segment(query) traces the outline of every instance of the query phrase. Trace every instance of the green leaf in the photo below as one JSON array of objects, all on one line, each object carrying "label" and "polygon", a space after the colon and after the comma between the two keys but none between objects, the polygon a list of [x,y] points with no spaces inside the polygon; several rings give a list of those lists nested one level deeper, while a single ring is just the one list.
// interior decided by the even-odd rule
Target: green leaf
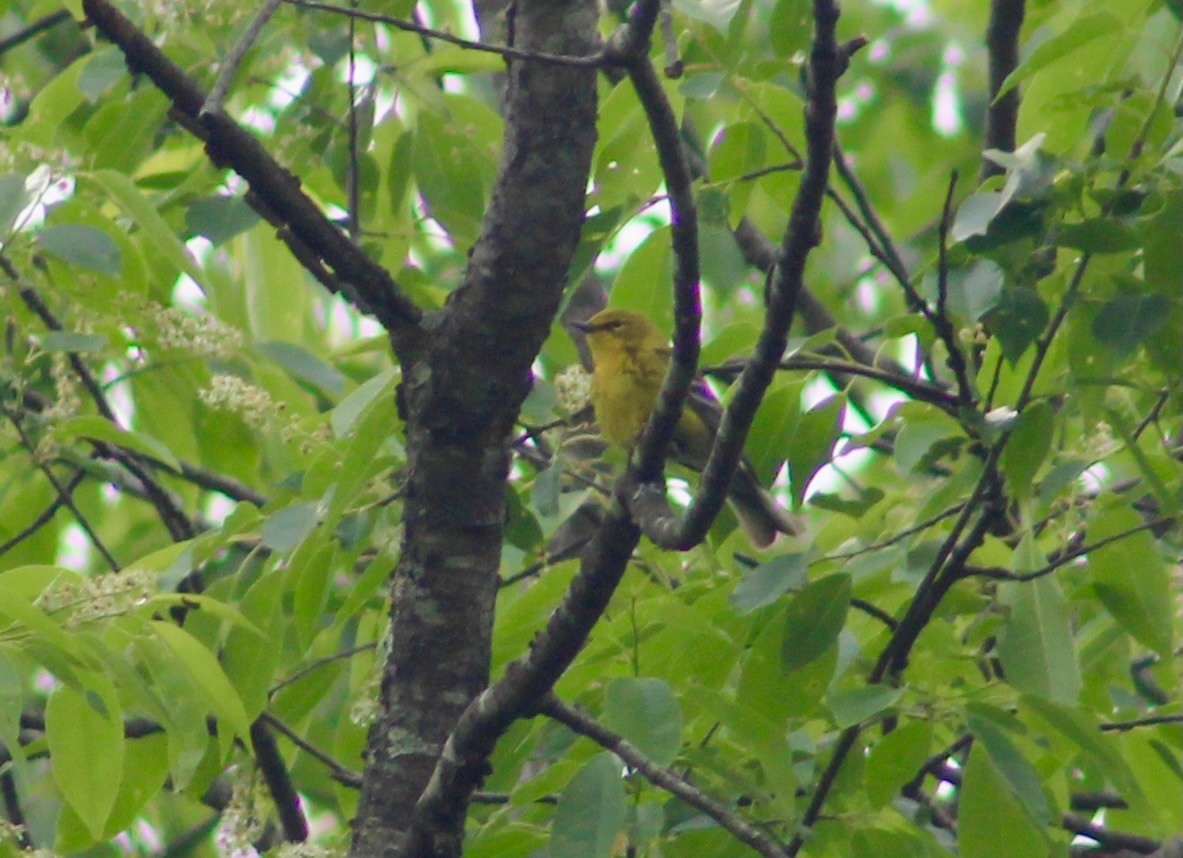
[{"label": "green leaf", "polygon": [[1158,293],[1140,294],[1123,293],[1117,295],[1100,308],[1092,323],[1092,333],[1097,340],[1120,354],[1128,354],[1166,323],[1170,314],[1170,302],[1166,296]]},{"label": "green leaf", "polygon": [[875,743],[871,749],[864,772],[867,794],[873,807],[881,808],[891,801],[903,786],[912,780],[931,754],[932,726],[928,721],[915,721],[897,728]]},{"label": "green leaf", "polygon": [[1030,406],[1019,415],[1001,457],[1001,466],[1009,488],[1017,498],[1024,499],[1031,495],[1032,481],[1050,451],[1055,424],[1055,418],[1051,408],[1045,401],[1039,401]]},{"label": "green leaf", "polygon": [[783,670],[790,673],[818,659],[836,640],[843,627],[850,602],[851,581],[848,575],[836,574],[813,582],[792,599],[786,612],[781,653]]},{"label": "green leaf", "polygon": [[[792,437],[801,415],[800,403],[804,382],[798,381],[791,382],[778,378],[770,386],[752,423],[745,448],[746,454],[763,485],[771,483],[784,462],[788,453],[786,439]],[[751,343],[754,336],[746,342]]]},{"label": "green leaf", "polygon": [[809,0],[776,0],[769,25],[769,40],[776,55],[783,59],[789,59],[808,49],[809,37],[812,27],[811,9]]},{"label": "green leaf", "polygon": [[344,378],[337,369],[305,347],[295,343],[272,341],[266,341],[256,344],[259,351],[276,362],[295,378],[307,382],[327,394],[334,396],[340,395],[344,387]]},{"label": "green leaf", "polygon": [[898,408],[895,413],[902,425],[895,441],[895,454],[896,466],[904,473],[911,472],[927,456],[933,445],[946,439],[963,437],[964,431],[955,420],[934,406],[922,403],[908,402]]},{"label": "green leaf", "polygon": [[200,610],[220,620],[225,620],[246,633],[260,638],[264,637],[263,631],[253,623],[235,606],[205,594],[174,592],[170,593],[158,593],[148,599],[145,606],[156,614],[180,605],[193,610]]},{"label": "green leaf", "polygon": [[270,515],[260,528],[260,537],[263,543],[277,552],[286,553],[293,551],[313,530],[320,521],[320,502],[309,501],[285,507]]},{"label": "green leaf", "polygon": [[659,765],[666,766],[673,762],[681,747],[683,719],[681,708],[671,688],[664,680],[653,678],[621,678],[614,681],[607,687],[603,720],[608,727],[621,735]]},{"label": "green leaf", "polygon": [[276,573],[261,575],[242,598],[241,607],[248,624],[233,628],[227,637],[222,658],[222,664],[229,681],[238,691],[248,718],[255,718],[267,705],[270,686],[282,654],[282,647],[276,646],[276,641],[283,638],[283,597],[284,575]]},{"label": "green leaf", "polygon": [[741,0],[674,0],[674,8],[691,18],[702,21],[709,24],[721,33],[725,34],[732,20],[741,6]]},{"label": "green leaf", "polygon": [[1038,774],[1033,767],[991,717],[971,705],[966,723],[974,737],[976,749],[979,742],[989,756],[998,773],[1002,775],[1012,794],[1030,814],[1033,820],[1043,825],[1050,824],[1052,820],[1051,810]]},{"label": "green leaf", "polygon": [[774,602],[787,592],[801,589],[807,581],[808,556],[804,553],[789,553],[779,555],[745,572],[743,579],[730,596],[731,605],[741,613],[749,613]]},{"label": "green leaf", "polygon": [[[1143,529],[1088,553],[1088,560],[1094,589],[1107,610],[1138,641],[1166,658],[1173,648],[1172,602],[1174,598],[1169,576],[1151,533]],[[1099,517],[1088,529],[1089,540],[1094,543],[1124,533],[1128,533],[1145,523],[1140,515],[1130,507],[1118,507]]]},{"label": "green leaf", "polygon": [[1001,344],[1004,355],[1013,366],[1031,343],[1042,333],[1050,318],[1047,306],[1035,290],[1025,287],[1016,287],[1004,290],[996,308],[988,314],[987,319],[992,332]]},{"label": "green leaf", "polygon": [[[1021,709],[1029,710],[1049,727],[1076,747],[1088,762],[1098,767],[1103,776],[1111,780],[1118,791],[1130,797],[1139,797],[1141,791],[1127,762],[1116,747],[1112,736],[1101,732],[1098,722],[1092,713],[1078,706],[1068,706],[1036,695],[1024,695],[1021,699]],[[1030,719],[1023,719],[1026,723],[1031,724]]]},{"label": "green leaf", "polygon": [[119,248],[113,239],[100,229],[82,224],[61,224],[45,228],[37,234],[37,241],[47,253],[69,264],[88,270],[111,276],[118,276],[122,270],[122,256]]},{"label": "green leaf", "polygon": [[1122,222],[1114,219],[1097,218],[1079,223],[1064,225],[1054,237],[1054,242],[1057,246],[1073,248],[1091,253],[1100,254],[1116,253],[1134,250],[1140,246],[1140,241],[1136,233]]},{"label": "green leaf", "polygon": [[215,246],[225,243],[235,236],[255,226],[261,218],[242,197],[219,195],[214,197],[198,200],[191,204],[186,211],[186,226],[191,233],[205,237]]},{"label": "green leaf", "polygon": [[458,243],[469,243],[477,237],[485,207],[486,164],[488,157],[478,149],[465,129],[462,121],[424,110],[420,116],[413,142],[413,160],[416,180],[431,216],[439,222]]},{"label": "green leaf", "polygon": [[114,689],[105,678],[90,674],[86,679],[87,690],[83,692],[69,686],[60,686],[49,698],[46,705],[46,731],[52,762],[51,770],[61,794],[82,820],[97,842],[102,836],[105,823],[114,805],[123,767],[124,745],[122,715]]},{"label": "green leaf", "polygon": [[998,652],[1008,684],[1022,692],[1038,694],[1065,703],[1074,703],[1080,692],[1082,682],[1068,604],[1057,581],[1050,575],[1028,582],[1006,582],[1000,589],[1000,603],[1008,609],[998,641]]},{"label": "green leaf", "polygon": [[103,335],[94,335],[63,331],[49,331],[42,336],[41,343],[43,349],[48,352],[100,353],[107,346],[107,338]]},{"label": "green leaf", "polygon": [[971,750],[960,793],[957,836],[960,854],[964,858],[1035,858],[1048,855],[1050,844],[1045,833],[1018,799],[984,746],[975,746]]},{"label": "green leaf", "polygon": [[670,286],[672,282],[673,266],[670,231],[668,227],[661,227],[654,230],[635,248],[621,267],[612,287],[609,303],[610,307],[634,310],[646,316],[663,332],[671,331],[673,323],[673,306]]},{"label": "green leaf", "polygon": [[995,98],[1000,99],[1015,86],[1056,62],[1083,48],[1093,41],[1104,36],[1125,31],[1122,21],[1108,10],[1104,10],[1079,17],[1065,29],[1042,42],[1006,77]]},{"label": "green leaf", "polygon": [[551,828],[550,854],[555,858],[606,858],[614,853],[616,840],[624,826],[627,808],[625,788],[621,764],[613,754],[603,753],[593,758],[577,772],[559,798]]},{"label": "green leaf", "polygon": [[948,294],[949,307],[953,312],[970,321],[978,321],[997,305],[1001,297],[1004,278],[1003,270],[993,260],[978,260],[969,269],[950,278]]},{"label": "green leaf", "polygon": [[98,102],[99,98],[117,82],[127,77],[129,72],[122,53],[115,47],[108,48],[94,52],[86,63],[78,80],[79,91],[93,104]]},{"label": "green leaf", "polygon": [[842,431],[845,413],[845,396],[838,395],[829,398],[804,413],[798,422],[788,443],[788,459],[794,502],[799,505],[803,501],[805,492],[813,478],[831,460],[834,447]]},{"label": "green leaf", "polygon": [[219,719],[223,726],[239,737],[249,737],[249,723],[242,702],[213,653],[182,629],[170,623],[154,621],[150,625],[155,634],[174,656],[192,684],[203,693],[207,706]]},{"label": "green leaf", "polygon": [[398,369],[392,367],[368,379],[339,403],[330,415],[330,423],[336,437],[341,438],[348,434],[353,428],[358,418],[374,400],[381,396],[393,396],[394,383],[399,377]]},{"label": "green leaf", "polygon": [[540,516],[547,518],[552,517],[559,512],[559,495],[560,479],[564,470],[564,465],[561,459],[556,459],[555,463],[544,470],[535,478],[532,495],[532,501]]},{"label": "green leaf", "polygon": [[178,473],[182,470],[180,462],[167,447],[155,437],[140,432],[125,430],[101,417],[88,415],[73,418],[57,425],[53,430],[54,437],[61,441],[68,441],[78,438],[107,442],[147,456]]},{"label": "green leaf", "polygon": [[98,185],[136,222],[155,251],[164,255],[177,270],[185,273],[205,290],[205,273],[192,257],[182,241],[162,217],[155,206],[143,193],[129,176],[115,170],[100,170],[83,176]]},{"label": "green leaf", "polygon": [[898,702],[903,692],[903,688],[894,688],[882,685],[872,685],[827,693],[826,703],[834,717],[837,726],[844,729],[862,723]]},{"label": "green leaf", "polygon": [[357,422],[355,431],[348,441],[335,487],[323,520],[334,528],[345,510],[356,503],[358,493],[374,474],[379,452],[387,443],[399,421],[393,396],[384,392],[372,400]]},{"label": "green leaf", "polygon": [[6,242],[9,231],[15,223],[16,219],[29,204],[29,196],[25,189],[25,176],[17,173],[8,173],[0,177],[0,239]]},{"label": "green leaf", "polygon": [[1004,201],[1001,192],[989,191],[972,194],[966,198],[958,208],[953,221],[950,233],[955,242],[962,242],[971,237],[985,234],[996,215],[1003,209]]}]

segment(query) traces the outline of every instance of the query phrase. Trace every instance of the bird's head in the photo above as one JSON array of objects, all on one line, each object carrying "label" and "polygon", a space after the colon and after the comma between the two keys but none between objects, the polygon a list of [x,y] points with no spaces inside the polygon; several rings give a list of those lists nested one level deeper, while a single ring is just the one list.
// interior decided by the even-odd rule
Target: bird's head
[{"label": "bird's head", "polygon": [[624,346],[634,348],[642,344],[653,342],[664,344],[665,340],[652,322],[642,314],[624,309],[612,308],[600,311],[584,322],[576,322],[572,325],[585,333],[594,353],[600,347],[614,342]]}]

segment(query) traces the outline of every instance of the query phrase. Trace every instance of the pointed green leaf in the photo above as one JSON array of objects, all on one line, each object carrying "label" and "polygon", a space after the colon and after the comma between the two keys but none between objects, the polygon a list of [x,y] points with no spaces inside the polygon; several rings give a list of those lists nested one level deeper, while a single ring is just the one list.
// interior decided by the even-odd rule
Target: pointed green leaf
[{"label": "pointed green leaf", "polygon": [[671,688],[664,680],[652,678],[623,678],[611,682],[606,693],[604,717],[605,724],[628,740],[647,756],[659,765],[670,765],[681,748],[683,719],[681,709]]},{"label": "pointed green leaf", "polygon": [[622,765],[612,753],[601,753],[583,766],[572,779],[560,797],[555,811],[551,832],[550,853],[553,858],[606,858],[614,853],[616,840],[624,825],[627,807]]},{"label": "pointed green leaf", "polygon": [[821,656],[837,638],[844,624],[850,601],[851,582],[848,575],[832,575],[812,583],[792,599],[786,612],[782,648],[782,666],[787,674],[810,663]]},{"label": "pointed green leaf", "polygon": [[63,796],[82,820],[97,842],[102,837],[104,826],[114,804],[123,767],[124,744],[122,715],[114,689],[104,678],[91,675],[86,677],[88,691],[83,692],[69,686],[61,686],[50,696],[46,706],[46,731],[50,752],[54,779]]}]

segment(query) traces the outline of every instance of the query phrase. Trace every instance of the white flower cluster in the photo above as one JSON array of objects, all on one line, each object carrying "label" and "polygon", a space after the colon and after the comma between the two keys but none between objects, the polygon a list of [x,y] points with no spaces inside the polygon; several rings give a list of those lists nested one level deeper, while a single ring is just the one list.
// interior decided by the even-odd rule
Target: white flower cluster
[{"label": "white flower cluster", "polygon": [[49,614],[65,613],[64,625],[68,628],[123,614],[142,604],[156,591],[155,575],[147,571],[131,568],[122,571],[68,581],[50,587],[37,598],[36,604]]},{"label": "white flower cluster", "polygon": [[54,382],[55,394],[53,400],[41,415],[47,421],[52,422],[65,420],[75,416],[81,407],[81,403],[77,390],[77,382],[68,364],[67,356],[62,353],[54,353],[51,357],[50,375]]},{"label": "white flower cluster", "polygon": [[192,21],[199,20],[209,26],[217,27],[231,25],[248,18],[254,13],[252,5],[224,0],[139,0],[138,4],[143,12],[155,19],[158,25],[167,29],[179,29],[188,26]]},{"label": "white flower cluster", "polygon": [[242,347],[244,339],[242,332],[209,314],[195,314],[176,308],[162,306],[155,302],[147,302],[144,309],[147,320],[153,327],[153,332],[160,346],[167,349],[180,349],[190,351],[201,356],[228,358],[232,356]]},{"label": "white flower cluster", "polygon": [[198,397],[203,404],[213,409],[227,411],[239,414],[246,423],[256,429],[265,428],[286,406],[282,403],[276,403],[267,391],[236,376],[227,374],[217,374],[212,378],[209,386],[198,391]]},{"label": "white flower cluster", "polygon": [[989,342],[989,334],[985,327],[980,321],[971,326],[963,327],[957,333],[958,340],[964,345],[985,347]]},{"label": "white flower cluster", "polygon": [[554,384],[559,404],[567,413],[574,413],[582,409],[588,404],[591,393],[591,384],[592,376],[579,365],[572,365],[563,370],[554,380]]},{"label": "white flower cluster", "polygon": [[257,777],[254,768],[240,767],[235,773],[231,798],[221,817],[215,836],[216,851],[223,858],[257,858],[258,853],[253,844],[263,835],[272,806],[261,778]]},{"label": "white flower cluster", "polygon": [[277,858],[338,858],[339,853],[335,850],[309,843],[284,842],[274,853]]}]

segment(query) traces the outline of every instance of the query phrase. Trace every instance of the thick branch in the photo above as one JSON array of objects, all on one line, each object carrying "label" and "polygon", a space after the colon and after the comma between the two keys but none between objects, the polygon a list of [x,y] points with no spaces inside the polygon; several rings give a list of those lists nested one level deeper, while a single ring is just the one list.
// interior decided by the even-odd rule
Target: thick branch
[{"label": "thick branch", "polygon": [[258,718],[251,724],[250,739],[255,759],[264,778],[282,824],[285,840],[289,842],[304,842],[308,837],[308,825],[303,813],[300,799],[291,781],[289,773],[279,752],[274,737],[263,718]]},{"label": "thick branch", "polygon": [[[1004,96],[998,96],[1004,81],[1017,67],[1019,56],[1019,38],[1025,13],[1025,0],[991,0],[990,16],[986,36],[989,59],[990,101],[985,120],[984,148],[1013,152],[1016,145],[1016,132],[1020,95],[1018,87],[1012,87]],[[980,181],[1003,172],[1003,166],[983,157],[979,175]]]},{"label": "thick branch", "polygon": [[[270,215],[280,217],[293,236],[340,279],[352,287],[348,296],[364,312],[372,313],[386,328],[394,330],[417,325],[422,314],[417,306],[401,293],[387,271],[371,260],[339,230],[301,189],[298,179],[279,165],[251,134],[222,112],[201,114],[207,96],[198,85],[160,51],[154,43],[106,0],[84,0],[83,7],[91,23],[121,49],[131,72],[146,74],[170,100],[179,119],[205,142],[208,155],[216,165],[230,167],[247,181],[253,192],[264,203]],[[288,237],[284,229],[279,236],[286,241]]]}]

